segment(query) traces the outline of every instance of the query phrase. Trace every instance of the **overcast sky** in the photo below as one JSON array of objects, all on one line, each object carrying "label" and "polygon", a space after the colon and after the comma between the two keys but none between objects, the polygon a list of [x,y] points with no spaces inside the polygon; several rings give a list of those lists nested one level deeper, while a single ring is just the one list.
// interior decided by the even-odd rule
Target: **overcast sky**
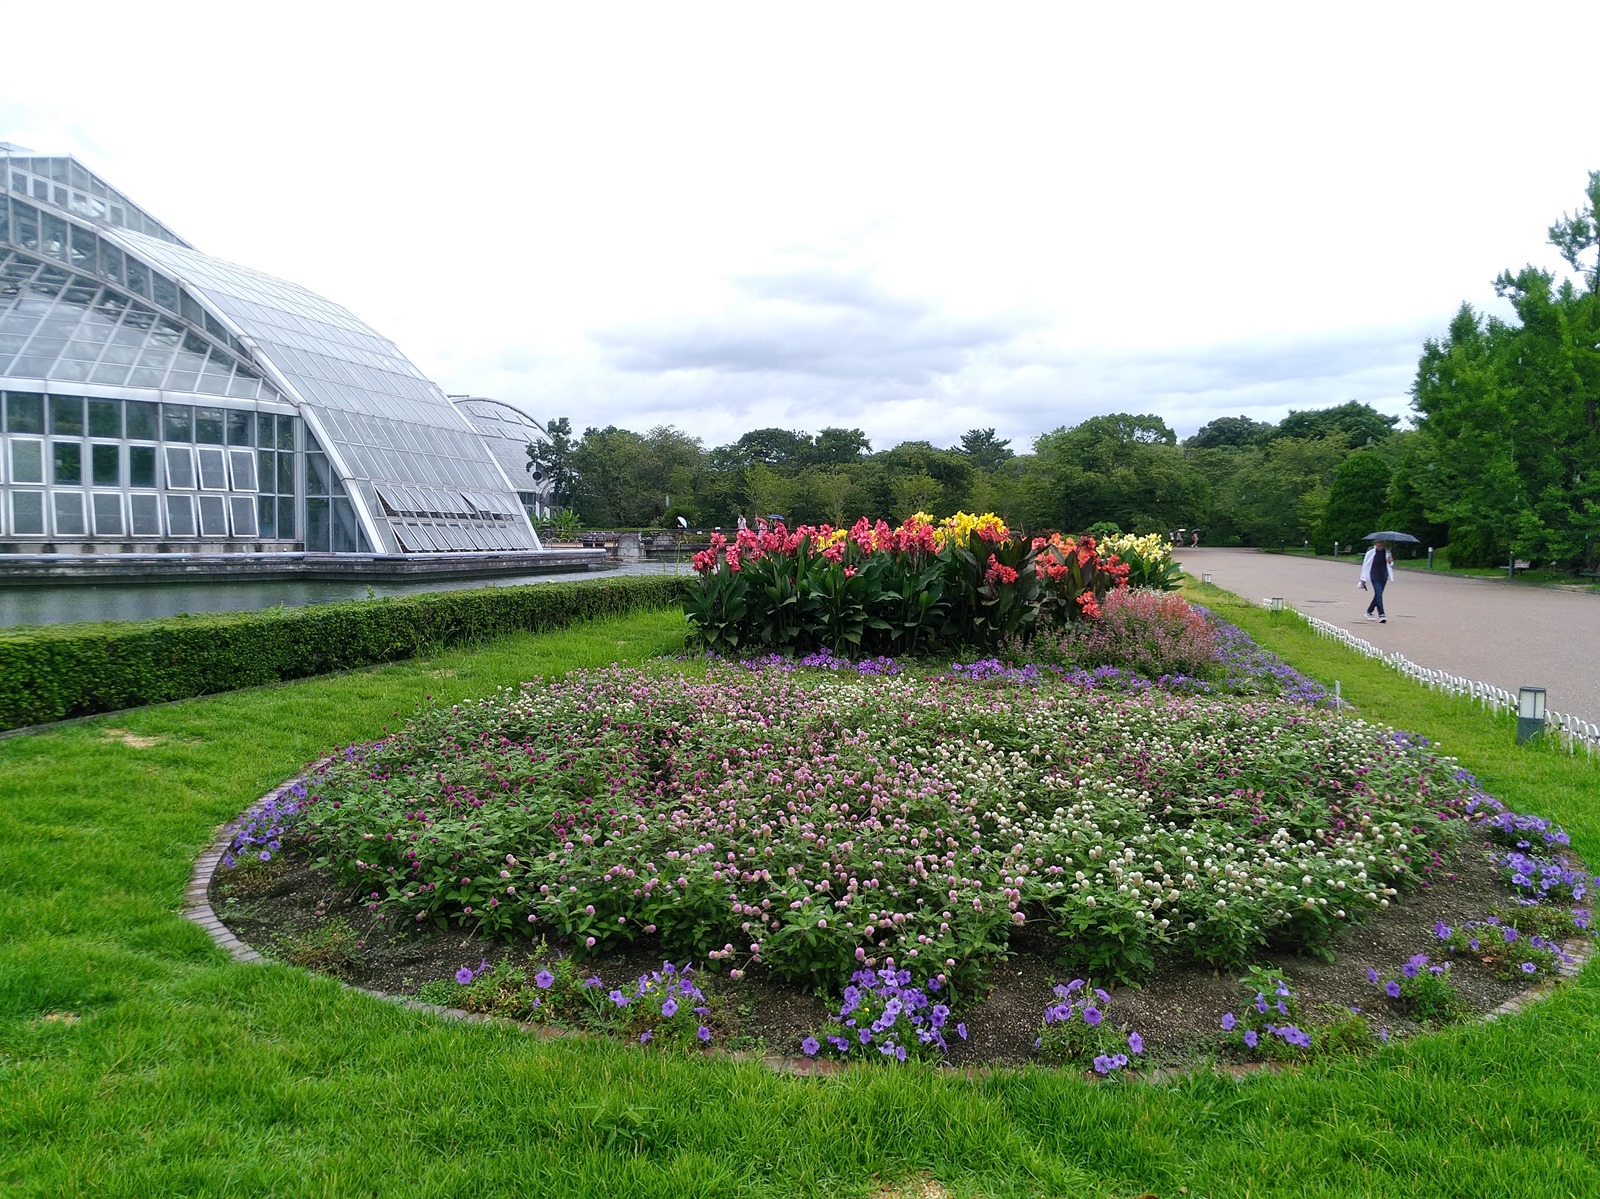
[{"label": "overcast sky", "polygon": [[1599,168],[1600,3],[1134,4],[644,3],[136,5],[9,6],[0,81],[0,139],[76,157],[203,251],[295,281],[344,305],[389,338],[446,390],[492,396],[577,427],[675,425],[715,446],[756,427],[861,427],[878,450],[911,438],[953,445],[965,429],[995,427],[1021,451],[1037,434],[1105,412],[1158,413],[1183,437],[1219,415],[1265,419],[1354,399],[1402,415],[1419,351],[1463,301],[1499,312],[1490,281],[1503,268],[1562,265],[1545,241],[1548,224],[1580,204],[1588,170]]}]

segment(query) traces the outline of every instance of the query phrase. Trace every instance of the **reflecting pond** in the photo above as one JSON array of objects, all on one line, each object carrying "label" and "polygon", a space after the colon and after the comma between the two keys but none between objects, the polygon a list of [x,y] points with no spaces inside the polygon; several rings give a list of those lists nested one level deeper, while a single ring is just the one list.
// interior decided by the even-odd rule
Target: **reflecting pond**
[{"label": "reflecting pond", "polygon": [[454,590],[537,584],[616,576],[690,573],[687,563],[647,562],[627,563],[606,571],[580,571],[457,579],[424,579],[390,582],[303,580],[185,580],[126,583],[106,582],[40,585],[0,584],[0,627],[146,619],[184,614],[259,610],[280,605],[290,607]]}]

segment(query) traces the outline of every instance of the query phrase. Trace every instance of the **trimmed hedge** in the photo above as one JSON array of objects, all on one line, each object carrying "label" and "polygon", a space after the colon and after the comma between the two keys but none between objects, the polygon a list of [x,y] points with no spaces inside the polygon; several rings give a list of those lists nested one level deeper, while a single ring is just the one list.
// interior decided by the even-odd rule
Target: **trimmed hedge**
[{"label": "trimmed hedge", "polygon": [[588,619],[682,604],[690,581],[674,576],[625,576],[596,580],[438,592],[396,598],[226,614],[185,616],[146,621],[84,624],[0,632],[0,730],[409,658],[427,651],[480,642],[516,632],[549,631]]}]

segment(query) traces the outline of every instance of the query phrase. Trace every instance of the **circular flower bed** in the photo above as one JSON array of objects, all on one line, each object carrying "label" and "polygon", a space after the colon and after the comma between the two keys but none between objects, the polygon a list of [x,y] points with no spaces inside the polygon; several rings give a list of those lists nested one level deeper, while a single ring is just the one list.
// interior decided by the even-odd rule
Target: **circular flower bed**
[{"label": "circular flower bed", "polygon": [[[630,949],[701,966],[699,981],[757,975],[845,998],[806,1050],[939,1059],[1009,952],[1044,952],[1063,972],[1040,1028],[1040,1051],[1120,1069],[1143,1042],[1070,997],[1149,977],[1159,958],[1257,972],[1256,1001],[1236,1035],[1298,1051],[1311,1047],[1281,974],[1258,974],[1266,954],[1326,954],[1336,935],[1443,872],[1443,856],[1466,837],[1502,839],[1507,880],[1540,898],[1581,901],[1589,877],[1541,855],[1562,833],[1504,810],[1422,738],[1372,726],[1330,707],[1320,690],[1230,633],[1212,680],[1179,675],[1168,688],[1117,670],[976,662],[916,671],[881,658],[855,666],[824,654],[806,660],[615,667],[502,692],[476,703],[424,710],[384,742],[346,748],[239,833],[234,850],[266,857],[288,840],[354,895],[376,925],[469,931],[479,938],[535,942],[541,965],[461,967],[457,978],[495,1011],[516,995],[525,1016],[543,1003],[556,975],[602,1019],[617,1020],[570,962]],[[1542,927],[1529,974],[1557,968],[1562,918]],[[698,990],[679,1031],[688,1044],[711,1039]],[[672,995],[632,1037],[663,1038],[680,1005]],[[678,980],[642,977],[633,999],[666,996]],[[1414,969],[1425,985],[1444,971]]]}]

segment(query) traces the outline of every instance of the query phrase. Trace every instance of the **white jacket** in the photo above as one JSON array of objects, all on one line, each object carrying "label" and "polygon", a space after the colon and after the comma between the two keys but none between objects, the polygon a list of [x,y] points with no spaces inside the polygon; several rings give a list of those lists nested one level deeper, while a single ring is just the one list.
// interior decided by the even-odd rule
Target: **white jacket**
[{"label": "white jacket", "polygon": [[[1359,581],[1360,585],[1367,586],[1371,584],[1371,569],[1377,550],[1376,546],[1372,546],[1367,550],[1362,563]],[[1393,584],[1395,576],[1394,561],[1392,550],[1385,549],[1387,569],[1387,577],[1386,586]]]}]

